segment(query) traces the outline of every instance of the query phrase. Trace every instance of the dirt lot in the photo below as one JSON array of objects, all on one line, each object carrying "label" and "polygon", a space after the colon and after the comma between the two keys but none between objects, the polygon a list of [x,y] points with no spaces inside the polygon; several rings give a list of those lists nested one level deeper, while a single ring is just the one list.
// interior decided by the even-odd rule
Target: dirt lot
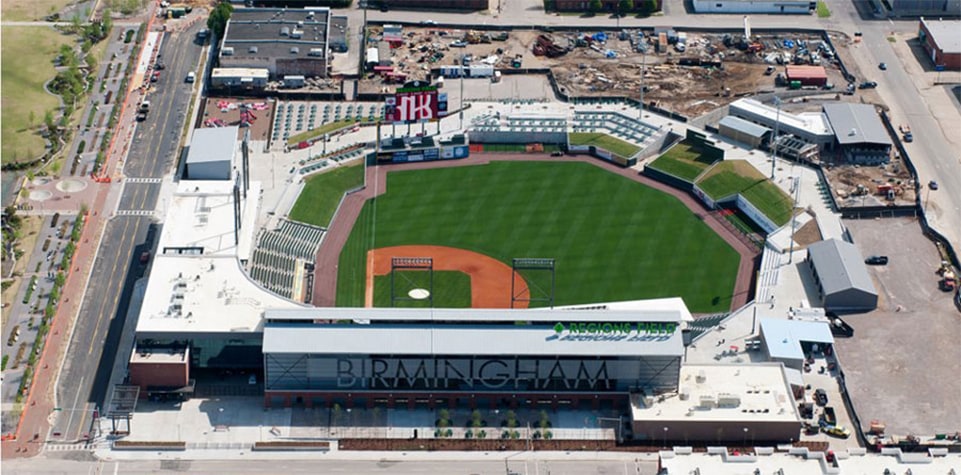
[{"label": "dirt lot", "polygon": [[[403,32],[404,43],[391,51],[392,65],[408,79],[427,79],[434,68],[457,64],[462,55],[473,55],[473,65],[483,60],[501,70],[510,70],[515,57],[521,57],[521,68],[552,68],[560,87],[571,96],[632,96],[640,93],[642,65],[646,65],[644,83],[646,88],[645,101],[658,101],[661,106],[691,116],[696,116],[734,100],[739,96],[775,88],[775,74],[764,75],[769,64],[784,72],[776,60],[791,51],[784,47],[784,40],[809,41],[809,50],[815,50],[819,37],[790,37],[760,36],[757,41],[764,49],[758,53],[740,50],[735,43],[728,47],[722,35],[688,33],[683,53],[675,44],[658,49],[652,36],[640,38],[637,31],[571,32],[544,33],[537,31],[514,31],[498,42],[498,32],[490,32],[490,41],[457,47],[451,45],[473,35],[469,31],[429,28],[405,28]],[[533,48],[543,34],[564,53],[559,57],[536,56]],[[360,90],[366,92],[382,91],[391,84],[371,74],[360,84]],[[822,58],[830,82],[842,88],[845,84],[837,65],[826,58]],[[371,48],[382,35],[381,28],[371,28]],[[708,62],[708,66],[681,66],[681,60]],[[593,39],[602,32],[607,37],[603,41]],[[646,46],[646,53],[638,52],[638,45]]]},{"label": "dirt lot", "polygon": [[961,431],[961,381],[958,377],[958,363],[961,359],[961,348],[956,340],[961,333],[961,316],[951,301],[951,295],[938,290],[936,270],[940,261],[935,245],[923,237],[918,222],[910,218],[875,220],[848,220],[844,222],[863,255],[888,255],[891,262],[885,266],[870,266],[869,272],[879,293],[879,307],[873,312],[843,317],[855,330],[854,337],[836,340],[837,353],[845,373],[854,406],[864,427],[876,418],[887,424],[887,434],[899,435],[914,434],[924,436]]},{"label": "dirt lot", "polygon": [[[902,206],[909,206],[914,204],[916,197],[914,182],[911,178],[906,166],[902,164],[900,158],[895,157],[889,164],[880,166],[847,166],[825,167],[825,175],[830,183],[832,192],[841,207],[885,206],[891,204]],[[890,186],[895,193],[895,200],[888,200],[882,187]],[[822,163],[831,163],[836,157],[821,155]]]},{"label": "dirt lot", "polygon": [[[253,120],[250,128],[252,140],[266,140],[269,132],[276,102],[272,100],[258,99],[244,99],[211,97],[207,98],[201,127],[220,127],[241,125],[241,104],[253,107],[249,110],[253,115]],[[245,128],[241,127],[240,133],[244,134]]]}]

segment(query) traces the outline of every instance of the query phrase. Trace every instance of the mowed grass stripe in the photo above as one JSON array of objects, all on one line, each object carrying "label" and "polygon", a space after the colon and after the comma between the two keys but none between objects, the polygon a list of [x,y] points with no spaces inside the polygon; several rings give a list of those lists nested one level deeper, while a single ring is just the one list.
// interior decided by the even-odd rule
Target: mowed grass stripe
[{"label": "mowed grass stripe", "polygon": [[340,201],[346,191],[359,187],[363,184],[364,176],[364,170],[363,163],[359,161],[351,165],[334,168],[329,171],[309,177],[301,194],[296,201],[289,214],[290,219],[322,227],[328,227]]},{"label": "mowed grass stripe", "polygon": [[342,254],[339,265],[337,305],[363,306],[365,254],[376,222],[375,247],[415,244],[443,245],[480,252],[507,263],[514,257],[555,257],[557,264],[555,305],[680,296],[695,313],[728,310],[740,256],[676,198],[582,162],[494,162],[490,165],[391,172],[388,176],[388,193],[366,204]]}]

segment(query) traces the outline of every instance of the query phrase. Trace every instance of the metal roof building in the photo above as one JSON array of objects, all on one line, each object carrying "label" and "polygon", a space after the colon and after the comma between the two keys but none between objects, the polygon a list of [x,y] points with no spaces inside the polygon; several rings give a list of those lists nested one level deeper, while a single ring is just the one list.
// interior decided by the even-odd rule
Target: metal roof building
[{"label": "metal roof building", "polygon": [[840,145],[846,159],[849,163],[868,165],[876,165],[889,162],[891,154],[892,142],[879,117],[873,105],[865,104],[841,103],[832,103],[823,105],[823,110],[835,133],[836,141]]},{"label": "metal roof building", "polygon": [[239,143],[237,139],[239,130],[237,126],[228,127],[196,129],[193,134],[186,160],[186,179],[193,180],[230,180],[235,153]]},{"label": "metal roof building", "polygon": [[771,129],[740,118],[735,116],[725,116],[719,123],[719,131],[722,136],[750,145],[753,148],[757,148],[770,138],[768,136],[772,131]]},{"label": "metal roof building", "polygon": [[781,362],[788,368],[802,370],[806,353],[811,351],[813,345],[830,345],[835,342],[827,321],[807,321],[779,319],[760,319],[760,335],[763,348],[771,361]]},{"label": "metal roof building", "polygon": [[820,306],[832,311],[869,311],[876,308],[878,297],[876,289],[868,273],[861,254],[854,245],[837,239],[832,239],[818,242],[808,246],[807,263],[818,289],[819,302],[811,302],[816,306]]}]

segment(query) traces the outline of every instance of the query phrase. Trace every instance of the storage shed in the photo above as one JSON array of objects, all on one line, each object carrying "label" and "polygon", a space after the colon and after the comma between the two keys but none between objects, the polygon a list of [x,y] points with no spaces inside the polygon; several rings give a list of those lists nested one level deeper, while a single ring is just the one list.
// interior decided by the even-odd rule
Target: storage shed
[{"label": "storage shed", "polygon": [[825,68],[821,66],[791,65],[786,66],[786,77],[789,82],[798,81],[804,86],[814,86],[823,87],[827,82],[827,74]]}]

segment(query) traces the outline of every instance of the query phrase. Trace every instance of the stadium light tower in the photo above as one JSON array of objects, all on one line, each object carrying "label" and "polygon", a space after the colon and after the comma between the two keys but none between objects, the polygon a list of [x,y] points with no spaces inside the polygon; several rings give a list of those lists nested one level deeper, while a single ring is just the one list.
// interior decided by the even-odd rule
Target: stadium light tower
[{"label": "stadium light tower", "polygon": [[775,177],[775,169],[776,165],[777,153],[779,130],[779,121],[781,101],[776,95],[774,98],[774,103],[776,106],[776,115],[772,153],[772,166],[770,179],[771,177],[772,181]]}]

